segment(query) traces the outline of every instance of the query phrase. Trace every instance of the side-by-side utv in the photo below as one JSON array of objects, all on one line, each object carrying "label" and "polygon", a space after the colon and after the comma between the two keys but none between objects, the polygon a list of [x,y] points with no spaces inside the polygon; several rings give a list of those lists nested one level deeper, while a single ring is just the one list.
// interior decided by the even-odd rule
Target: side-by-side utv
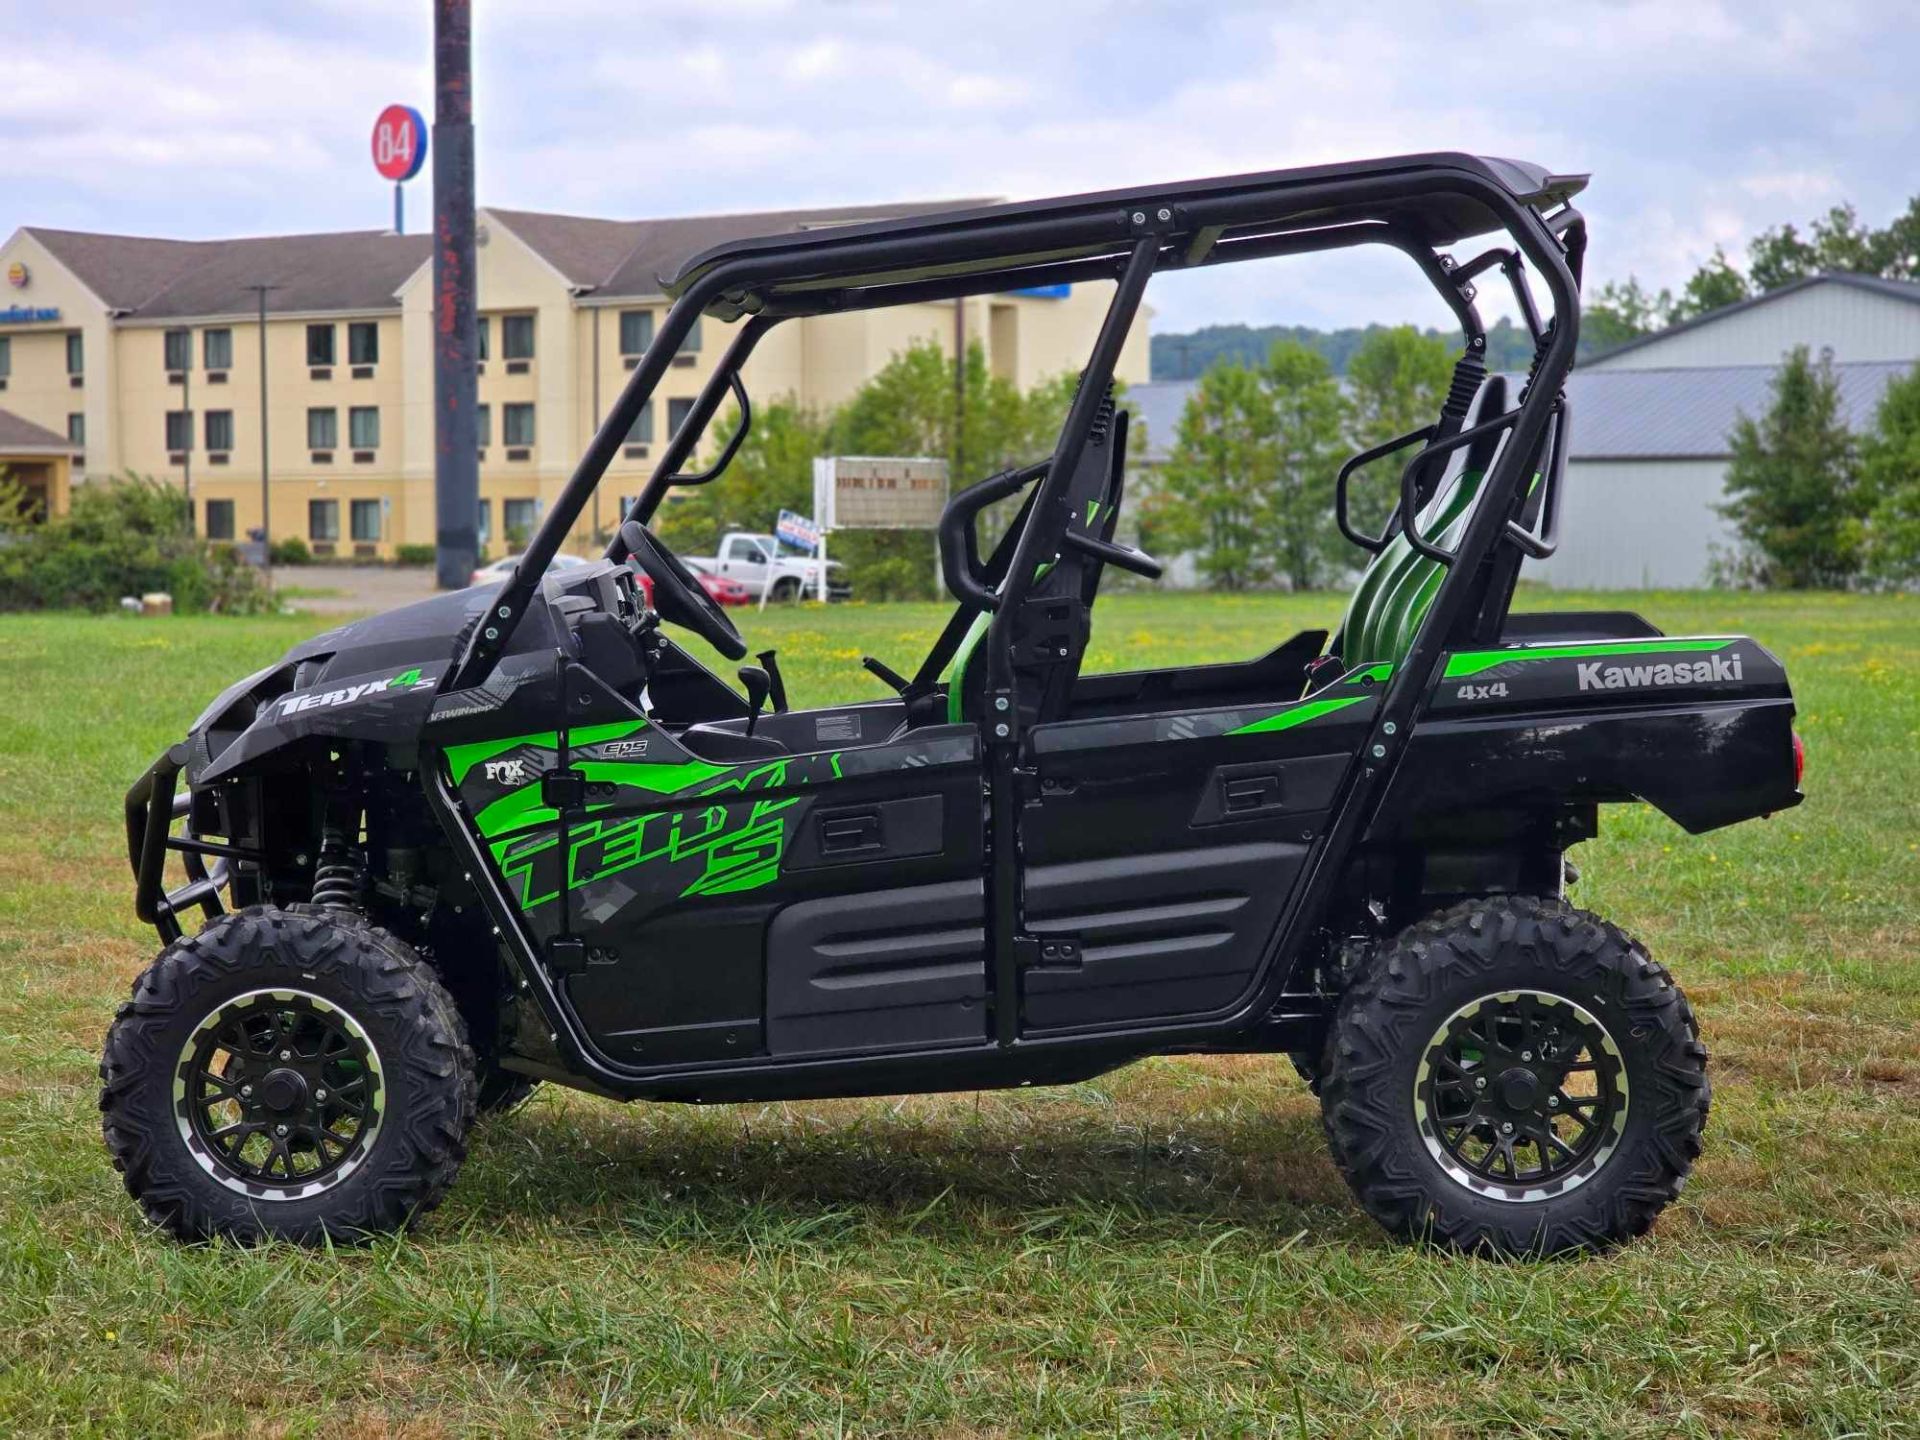
[{"label": "side-by-side utv", "polygon": [[[107,1035],[101,1103],[108,1150],[149,1217],[176,1236],[351,1238],[410,1223],[451,1184],[477,1113],[514,1104],[542,1079],[622,1099],[719,1102],[1073,1083],[1151,1055],[1260,1051],[1290,1055],[1320,1095],[1331,1152],[1362,1205],[1397,1236],[1512,1254],[1603,1248],[1641,1233],[1679,1189],[1699,1150],[1710,1097],[1704,1048],[1681,990],[1634,939],[1564,900],[1568,849],[1595,834],[1601,802],[1646,801],[1694,833],[1789,807],[1800,800],[1793,702],[1780,662],[1744,636],[1669,637],[1630,613],[1510,614],[1521,563],[1553,552],[1571,419],[1563,389],[1578,339],[1582,179],[1503,160],[1439,154],[1266,173],[772,235],[710,249],[663,282],[673,307],[512,578],[329,630],[221,693],[126,797],[137,910],[166,943]],[[910,677],[869,659],[885,698],[804,711],[786,706],[775,656],[725,676],[699,657],[745,658],[741,636],[648,524],[674,487],[712,478],[682,471],[727,395],[751,424],[740,368],[771,329],[796,318],[1097,280],[1114,292],[1051,456],[955,491],[938,533],[954,614]],[[1402,251],[1452,308],[1466,342],[1433,422],[1350,460],[1336,478],[1337,522],[1365,566],[1335,633],[1298,633],[1248,662],[1081,673],[1103,575],[1159,576],[1160,563],[1119,538],[1129,419],[1111,398],[1114,365],[1154,273],[1372,244]],[[732,342],[600,564],[546,571],[699,316],[732,325]],[[1475,285],[1500,271],[1537,346],[1524,378],[1488,375]],[[1347,491],[1363,468],[1399,481],[1379,534],[1355,520]],[[1017,514],[997,539],[975,523],[995,503]]]}]

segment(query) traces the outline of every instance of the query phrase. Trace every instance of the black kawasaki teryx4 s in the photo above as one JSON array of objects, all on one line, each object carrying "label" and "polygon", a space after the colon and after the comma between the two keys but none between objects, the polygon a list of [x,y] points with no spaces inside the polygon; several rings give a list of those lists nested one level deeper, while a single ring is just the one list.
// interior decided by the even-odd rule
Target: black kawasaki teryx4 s
[{"label": "black kawasaki teryx4 s", "polygon": [[[1792,698],[1780,663],[1750,638],[1665,636],[1632,614],[1509,614],[1521,561],[1551,553],[1566,458],[1585,222],[1569,202],[1583,182],[1520,163],[1443,154],[1279,172],[777,235],[714,248],[664,282],[676,303],[510,581],[436,598],[319,635],[219,696],[127,796],[137,910],[167,942],[107,1036],[102,1104],[108,1149],[151,1218],[179,1237],[351,1237],[403,1225],[440,1200],[478,1112],[511,1104],[542,1078],[618,1098],[713,1102],[1073,1083],[1154,1054],[1289,1053],[1321,1094],[1331,1152],[1362,1204],[1396,1235],[1515,1254],[1604,1247],[1645,1231],[1699,1153],[1710,1088],[1693,1014],[1669,975],[1619,928],[1564,901],[1565,851],[1595,833],[1600,802],[1645,800],[1697,833],[1798,802]],[[772,663],[739,672],[745,697],[686,648],[688,633],[733,662],[746,650],[732,624],[648,527],[693,449],[722,402],[758,341],[786,319],[1095,280],[1115,290],[1052,456],[954,494],[939,533],[955,614],[910,680],[871,660],[891,699],[789,710]],[[1348,463],[1337,481],[1338,523],[1367,561],[1336,634],[1300,633],[1248,663],[1080,674],[1103,572],[1158,576],[1156,561],[1117,539],[1128,424],[1110,400],[1114,362],[1154,272],[1364,245],[1403,251],[1451,306],[1467,342],[1434,422]],[[734,340],[600,564],[542,575],[700,315],[734,324]],[[1523,381],[1488,374],[1474,284],[1500,270],[1538,344]],[[1351,474],[1391,456],[1400,498],[1381,534],[1362,533],[1347,511]],[[1025,494],[1003,538],[979,542],[979,512]],[[652,578],[650,609],[628,561]]]}]

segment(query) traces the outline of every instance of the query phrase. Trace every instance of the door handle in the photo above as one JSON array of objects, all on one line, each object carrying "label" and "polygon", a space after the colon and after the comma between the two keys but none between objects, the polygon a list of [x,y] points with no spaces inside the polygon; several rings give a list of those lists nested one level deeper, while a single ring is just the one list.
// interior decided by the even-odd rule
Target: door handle
[{"label": "door handle", "polygon": [[1228,813],[1245,813],[1262,809],[1278,804],[1281,798],[1280,776],[1275,773],[1222,777],[1222,808]]},{"label": "door handle", "polygon": [[838,854],[881,847],[883,843],[883,829],[881,817],[876,810],[851,813],[842,812],[821,817],[819,823],[820,846],[822,853]]}]

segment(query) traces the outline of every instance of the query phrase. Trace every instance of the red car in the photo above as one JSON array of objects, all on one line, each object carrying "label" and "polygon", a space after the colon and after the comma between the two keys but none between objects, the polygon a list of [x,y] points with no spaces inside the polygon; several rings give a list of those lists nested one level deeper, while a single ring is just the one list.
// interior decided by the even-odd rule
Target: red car
[{"label": "red car", "polygon": [[[752,602],[751,592],[740,582],[715,574],[695,562],[688,562],[688,566],[710,598],[722,606],[743,606]],[[637,565],[632,567],[646,604],[651,607],[653,603],[653,588],[651,579]]]}]

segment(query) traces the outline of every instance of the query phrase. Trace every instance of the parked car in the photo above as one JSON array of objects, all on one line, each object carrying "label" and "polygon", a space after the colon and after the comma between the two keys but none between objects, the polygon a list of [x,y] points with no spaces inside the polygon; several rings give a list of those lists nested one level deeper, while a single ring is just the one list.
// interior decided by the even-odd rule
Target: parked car
[{"label": "parked car", "polygon": [[687,561],[687,565],[708,595],[722,606],[744,606],[753,603],[755,595],[742,583],[717,573],[705,561]]},{"label": "parked car", "polygon": [[[784,555],[773,535],[733,530],[724,536],[717,557],[687,557],[686,563],[743,585],[753,601],[758,601],[766,590],[770,599],[778,601],[796,600],[818,595],[820,561],[810,558]],[[851,585],[838,562],[827,561],[827,592],[829,600],[844,600],[851,596]]]},{"label": "parked car", "polygon": [[[470,578],[470,585],[496,584],[505,581],[511,574],[521,559],[522,555],[514,554],[475,569]],[[585,558],[567,553],[555,554],[548,568],[550,572],[571,569],[592,563]]]}]

